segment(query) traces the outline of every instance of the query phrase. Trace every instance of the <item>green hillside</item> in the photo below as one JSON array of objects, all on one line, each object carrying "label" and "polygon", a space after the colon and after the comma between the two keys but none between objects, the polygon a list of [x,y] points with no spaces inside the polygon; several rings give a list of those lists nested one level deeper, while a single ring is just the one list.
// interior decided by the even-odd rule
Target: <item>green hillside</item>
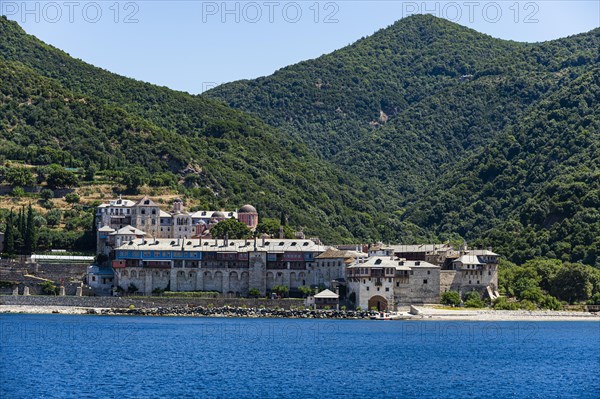
[{"label": "green hillside", "polygon": [[233,208],[249,201],[270,218],[287,214],[291,225],[331,242],[367,241],[406,242],[449,239],[494,247],[511,260],[519,263],[540,256],[600,266],[599,118],[600,30],[544,43],[528,44],[496,39],[432,16],[416,16],[405,19],[330,54],[281,69],[271,76],[222,85],[199,97],[115,75],[87,64],[24,33],[18,25],[0,17],[0,158],[41,166],[53,163],[98,171],[99,175],[122,183],[127,175],[146,175],[145,182],[183,196],[194,203],[217,208]]},{"label": "green hillside", "polygon": [[425,235],[469,241],[501,248],[502,253],[519,262],[539,255],[598,265],[598,239],[600,235],[597,212],[598,143],[598,95],[593,81],[599,62],[600,30],[544,43],[530,44],[499,40],[432,16],[420,15],[404,19],[391,26],[336,52],[285,68],[268,77],[225,84],[210,91],[207,95],[254,114],[271,124],[290,131],[323,157],[364,180],[383,184],[385,192],[401,201],[402,207],[392,223],[391,236],[416,240]]},{"label": "green hillside", "polygon": [[210,207],[233,208],[250,202],[263,212],[263,216],[279,217],[283,213],[287,214],[291,225],[304,228],[307,235],[318,235],[329,242],[375,238],[379,236],[377,222],[385,201],[373,186],[365,184],[310,154],[305,145],[280,133],[257,119],[212,100],[182,93],[121,77],[86,64],[25,34],[17,24],[0,17],[0,156],[7,160],[15,160],[37,165],[56,163],[74,167],[94,168],[106,175],[148,173],[148,178],[165,173],[174,173],[182,184],[173,186],[173,190]]},{"label": "green hillside", "polygon": [[427,196],[422,196],[407,212],[408,219],[416,224],[427,226],[435,232],[452,231],[464,237],[480,238],[477,242],[499,246],[498,251],[518,262],[541,256],[585,263],[600,266],[600,67],[596,66],[578,78],[560,85],[560,89],[540,102],[502,132],[498,138],[476,153],[466,158],[439,178]]}]

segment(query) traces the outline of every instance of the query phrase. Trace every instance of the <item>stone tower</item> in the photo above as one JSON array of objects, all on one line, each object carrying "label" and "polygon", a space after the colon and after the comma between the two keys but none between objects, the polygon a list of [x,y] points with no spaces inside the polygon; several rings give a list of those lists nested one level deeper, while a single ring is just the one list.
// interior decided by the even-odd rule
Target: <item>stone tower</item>
[{"label": "stone tower", "polygon": [[261,295],[266,295],[266,274],[267,252],[261,252],[255,251],[249,253],[249,289],[256,288],[260,291]]}]

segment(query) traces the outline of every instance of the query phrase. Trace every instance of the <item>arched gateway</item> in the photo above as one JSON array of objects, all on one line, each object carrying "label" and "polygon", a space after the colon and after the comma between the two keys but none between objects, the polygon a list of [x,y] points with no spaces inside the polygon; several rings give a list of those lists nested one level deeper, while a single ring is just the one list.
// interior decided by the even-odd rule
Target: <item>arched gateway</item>
[{"label": "arched gateway", "polygon": [[369,299],[368,304],[369,309],[373,309],[374,308],[379,311],[383,311],[387,310],[388,305],[388,301],[384,298],[382,296],[376,295],[378,296],[374,296]]}]

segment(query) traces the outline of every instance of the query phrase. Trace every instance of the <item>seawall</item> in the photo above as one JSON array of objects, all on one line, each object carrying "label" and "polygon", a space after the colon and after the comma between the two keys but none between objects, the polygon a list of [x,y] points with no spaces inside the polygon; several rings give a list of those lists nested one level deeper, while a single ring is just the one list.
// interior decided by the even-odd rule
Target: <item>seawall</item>
[{"label": "seawall", "polygon": [[245,307],[258,308],[262,307],[272,309],[282,308],[287,309],[303,307],[305,303],[300,299],[252,299],[230,298],[173,298],[151,297],[144,298],[136,297],[104,297],[50,296],[22,296],[2,295],[0,298],[0,305],[57,306],[87,307],[94,308],[128,308],[132,305],[137,308],[175,307],[196,306],[209,307],[207,306],[222,307]]}]

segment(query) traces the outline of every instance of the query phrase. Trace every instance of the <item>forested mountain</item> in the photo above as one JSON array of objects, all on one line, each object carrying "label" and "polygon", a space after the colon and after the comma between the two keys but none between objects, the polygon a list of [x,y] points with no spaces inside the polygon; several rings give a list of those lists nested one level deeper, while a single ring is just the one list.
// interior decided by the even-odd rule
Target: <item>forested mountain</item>
[{"label": "forested mountain", "polygon": [[404,19],[391,26],[336,52],[285,68],[268,77],[222,85],[210,91],[207,95],[259,116],[269,123],[290,132],[323,157],[366,181],[383,184],[385,192],[400,200],[403,206],[384,232],[410,239],[415,232],[445,238],[463,238],[498,247],[513,260],[520,261],[536,256],[547,256],[599,265],[598,251],[600,232],[598,209],[598,147],[599,143],[597,74],[599,61],[600,29],[555,41],[531,44],[499,40],[432,16],[422,15]]},{"label": "forested mountain", "polygon": [[379,236],[377,222],[386,201],[379,195],[376,187],[367,184],[312,155],[304,144],[276,131],[256,118],[225,106],[216,101],[171,90],[118,76],[79,61],[23,32],[17,24],[0,17],[0,156],[7,160],[16,160],[38,165],[69,162],[71,166],[78,166],[114,169],[124,173],[140,173],[139,166],[153,174],[172,172],[183,178],[186,174],[196,175],[198,188],[185,193],[198,197],[211,207],[234,208],[250,202],[262,211],[264,216],[279,217],[282,213],[287,215],[292,226],[304,227],[307,234],[320,236],[329,241],[361,240]]},{"label": "forested mountain", "polygon": [[153,174],[174,173],[181,179],[194,174],[197,188],[181,192],[215,207],[231,208],[250,201],[269,216],[289,215],[289,223],[330,242],[365,241],[407,242],[454,239],[498,248],[498,252],[517,263],[540,255],[600,266],[599,110],[600,29],[555,41],[530,44],[499,40],[432,16],[412,16],[334,53],[279,70],[271,76],[226,84],[198,97],[115,75],[75,59],[27,34],[16,24],[0,18],[0,157],[40,164],[72,162],[77,165],[136,172],[141,167]]}]

